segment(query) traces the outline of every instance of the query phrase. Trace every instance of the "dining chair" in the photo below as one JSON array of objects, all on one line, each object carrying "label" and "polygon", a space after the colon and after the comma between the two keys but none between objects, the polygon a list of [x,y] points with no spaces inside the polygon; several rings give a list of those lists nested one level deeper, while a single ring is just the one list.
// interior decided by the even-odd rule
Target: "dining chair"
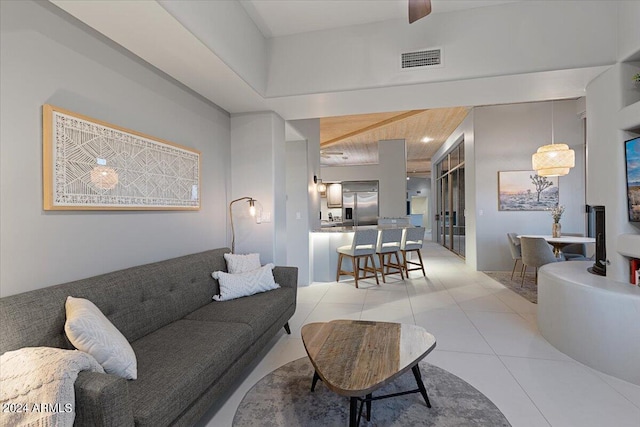
[{"label": "dining chair", "polygon": [[[514,261],[514,265],[512,270],[511,281],[513,278],[518,261],[522,261],[521,246],[519,239],[517,238],[518,234],[516,233],[507,233],[508,242],[512,258]],[[525,267],[522,263],[521,274],[523,276],[523,271]]]},{"label": "dining chair", "polygon": [[[409,271],[421,270],[424,276],[426,277],[423,261],[421,255],[421,251],[423,244],[425,232],[425,228],[423,227],[404,228],[400,249],[403,257],[403,265],[406,276],[409,277]],[[409,252],[417,252],[419,263],[416,262],[408,261],[407,256]],[[417,267],[409,268],[408,265],[413,265]]]},{"label": "dining chair", "polygon": [[[366,230],[356,230],[351,245],[342,246],[337,248],[338,256],[339,254],[336,277],[336,282],[339,282],[341,275],[349,275],[354,277],[355,281],[355,287],[358,288],[358,280],[375,277],[377,285],[379,283],[373,255],[375,255],[378,236],[378,229],[368,229]],[[351,259],[353,267],[352,271],[342,270],[342,263],[344,256]],[[360,268],[360,259],[365,259],[364,267]],[[373,266],[367,266],[370,259]],[[359,275],[361,270],[364,272],[362,277]],[[367,271],[373,273],[373,275],[367,275]]]},{"label": "dining chair", "polygon": [[[586,244],[582,243],[573,243],[569,244],[562,248],[562,253],[564,257],[567,261],[581,261],[588,260],[587,253]],[[569,236],[573,236],[584,237],[584,233],[563,233],[563,235]]]},{"label": "dining chair", "polygon": [[523,285],[527,267],[535,267],[535,272],[536,283],[537,285],[538,268],[547,264],[560,261],[554,254],[551,247],[544,238],[532,237],[523,237],[520,238],[521,246],[522,262],[524,266],[524,272],[522,277],[521,288]]},{"label": "dining chair", "polygon": [[[403,264],[400,263],[400,259],[397,253],[400,251],[403,229],[397,228],[391,228],[389,229],[384,229],[379,233],[376,250],[379,260],[380,270],[382,277],[383,283],[386,283],[385,275],[400,273],[403,281],[404,279],[403,268]],[[392,262],[391,257],[394,256],[396,261]],[[390,269],[396,270],[394,273],[390,273]]]}]

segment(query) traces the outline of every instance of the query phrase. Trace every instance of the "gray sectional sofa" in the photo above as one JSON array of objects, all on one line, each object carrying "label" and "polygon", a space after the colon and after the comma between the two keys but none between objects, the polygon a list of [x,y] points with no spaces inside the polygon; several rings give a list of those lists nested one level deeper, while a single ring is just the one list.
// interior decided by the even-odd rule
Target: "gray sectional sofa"
[{"label": "gray sectional sofa", "polygon": [[211,276],[212,271],[227,270],[223,254],[231,252],[227,247],[131,268],[77,281],[6,297],[0,299],[0,354],[23,347],[46,346],[73,349],[64,332],[66,297],[71,296],[90,299],[123,334],[131,344],[136,354],[138,367],[138,380],[127,380],[108,374],[81,372],[75,384],[76,400],[76,425],[105,426],[140,426],[193,425],[238,377],[271,338],[284,326],[288,329],[288,321],[296,309],[297,267],[275,267],[273,274],[280,289],[224,302],[212,301],[212,296],[218,293],[218,284]]}]

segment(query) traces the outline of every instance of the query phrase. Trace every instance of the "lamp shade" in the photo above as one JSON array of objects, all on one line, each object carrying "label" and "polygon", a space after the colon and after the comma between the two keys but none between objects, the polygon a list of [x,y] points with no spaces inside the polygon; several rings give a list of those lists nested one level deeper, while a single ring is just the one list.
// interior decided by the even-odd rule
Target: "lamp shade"
[{"label": "lamp shade", "polygon": [[569,149],[568,145],[560,143],[561,144],[551,144],[542,146],[538,148],[536,153],[532,155],[532,168],[537,171],[538,175],[551,177],[556,176],[563,176],[568,174],[571,168],[575,167],[575,154],[574,150]]}]

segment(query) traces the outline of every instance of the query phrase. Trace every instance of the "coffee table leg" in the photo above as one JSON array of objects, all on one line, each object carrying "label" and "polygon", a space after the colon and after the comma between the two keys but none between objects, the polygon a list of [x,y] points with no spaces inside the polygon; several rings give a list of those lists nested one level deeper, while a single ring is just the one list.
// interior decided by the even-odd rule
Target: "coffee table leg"
[{"label": "coffee table leg", "polygon": [[367,421],[370,421],[371,415],[371,404],[372,394],[368,394],[367,396],[366,394],[366,417]]},{"label": "coffee table leg", "polygon": [[358,398],[356,397],[351,397],[350,400],[350,416],[349,427],[357,427],[358,425]]},{"label": "coffee table leg", "polygon": [[415,365],[412,369],[415,378],[419,389],[425,401],[428,408],[431,408],[431,406],[424,383],[423,383],[419,367],[418,365]]},{"label": "coffee table leg", "polygon": [[319,378],[319,376],[315,370],[312,382],[311,391],[313,392],[315,389],[315,387]]}]

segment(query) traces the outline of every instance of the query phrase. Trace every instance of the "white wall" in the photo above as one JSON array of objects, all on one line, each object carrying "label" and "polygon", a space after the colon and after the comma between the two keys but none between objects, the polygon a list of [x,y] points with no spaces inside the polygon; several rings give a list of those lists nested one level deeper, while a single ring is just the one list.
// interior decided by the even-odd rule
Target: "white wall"
[{"label": "white wall", "polygon": [[619,61],[626,60],[630,55],[637,54],[640,49],[640,25],[638,25],[640,18],[640,2],[635,0],[631,1],[623,1],[619,2],[618,15],[618,23],[617,27],[618,33],[618,53],[617,58]]},{"label": "white wall", "polygon": [[290,121],[289,124],[295,128],[299,134],[306,138],[307,144],[307,182],[309,183],[308,192],[308,210],[310,230],[317,229],[321,226],[319,217],[320,207],[320,196],[313,181],[313,175],[322,179],[320,165],[320,119],[306,119],[304,120],[298,120]]},{"label": "white wall", "polygon": [[[273,172],[273,206],[272,219],[274,226],[274,255],[273,260],[276,265],[286,265],[287,261],[287,235],[286,200],[287,196],[286,189],[286,154],[285,131],[285,122],[281,117],[272,112],[272,131],[270,135],[272,142],[274,160],[272,164]],[[256,162],[252,167],[260,169],[260,163]]]},{"label": "white wall", "polygon": [[284,120],[273,112],[235,114],[231,118],[231,156],[232,200],[245,196],[257,199],[258,214],[255,218],[249,217],[245,202],[234,204],[235,244],[235,251],[239,253],[258,252],[261,256],[261,263],[273,262],[283,266],[286,262],[286,155],[284,135]]},{"label": "white wall", "polygon": [[[596,29],[615,29],[617,22],[617,7],[613,1],[526,1],[509,4],[432,15],[424,20],[409,26],[405,20],[394,20],[273,38],[268,40],[270,49],[267,96],[272,97],[402,85],[518,74],[540,71],[569,69],[616,63],[616,32]],[[401,52],[438,47],[444,48],[444,67],[413,71],[400,71],[399,59]]]},{"label": "white wall", "polygon": [[267,71],[267,57],[268,53],[266,40],[238,1],[191,1],[159,0],[158,3],[219,57],[257,92],[263,95],[266,91]]},{"label": "white wall", "polygon": [[307,141],[286,141],[286,192],[287,196],[286,209],[287,260],[286,265],[298,266],[298,286],[305,286],[310,283],[309,260],[309,215],[308,192],[309,185],[307,159]]},{"label": "white wall", "polygon": [[423,197],[431,197],[431,178],[411,177],[406,184],[407,186],[408,200],[410,200],[412,196]]},{"label": "white wall", "polygon": [[320,119],[307,119],[294,121],[287,123],[306,139],[306,158],[300,157],[296,160],[300,162],[299,167],[305,166],[305,176],[300,175],[301,183],[305,184],[304,193],[302,186],[296,186],[295,194],[287,189],[288,198],[294,197],[297,202],[306,201],[306,210],[303,210],[302,204],[299,205],[303,216],[303,223],[305,223],[304,215],[306,211],[306,230],[302,230],[302,226],[294,225],[289,220],[287,224],[288,232],[288,265],[297,265],[301,271],[309,273],[304,277],[299,271],[299,286],[309,284],[314,276],[313,270],[314,266],[312,261],[311,244],[309,238],[309,231],[320,228],[319,214],[320,210],[320,197],[313,180],[314,175],[320,178]]},{"label": "white wall", "polygon": [[[4,2],[0,3],[0,85],[2,91],[0,101],[0,294],[4,296],[128,267],[226,245],[226,204],[230,173],[230,143],[228,114],[176,82],[47,2]],[[201,210],[196,212],[99,212],[44,212],[42,205],[42,106],[45,102],[202,151]]]},{"label": "white wall", "polygon": [[379,180],[379,217],[393,217],[406,216],[406,149],[404,140],[389,140],[387,141],[379,141],[378,145],[379,155],[379,165],[368,165],[333,167],[322,167],[322,179],[328,181]]},{"label": "white wall", "polygon": [[[639,234],[640,228],[628,223],[624,150],[624,141],[634,135],[619,129],[618,122],[618,113],[623,106],[623,98],[621,89],[625,83],[621,80],[623,64],[618,64],[591,82],[587,87],[587,145],[588,149],[587,164],[587,203],[591,205],[604,205],[606,220],[606,254],[611,263],[607,268],[607,276],[615,280],[629,282],[628,260],[616,252],[616,248],[618,235],[624,233]],[[640,134],[640,127],[635,135]]]}]

